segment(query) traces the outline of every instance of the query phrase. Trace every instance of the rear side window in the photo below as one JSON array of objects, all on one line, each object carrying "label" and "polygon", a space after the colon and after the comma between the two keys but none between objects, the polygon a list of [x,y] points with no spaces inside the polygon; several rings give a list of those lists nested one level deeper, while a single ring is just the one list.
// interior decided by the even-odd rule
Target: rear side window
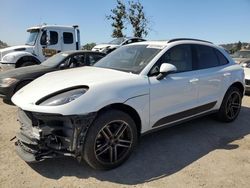
[{"label": "rear side window", "polygon": [[58,43],[58,33],[54,31],[50,31],[50,45],[54,45]]},{"label": "rear side window", "polygon": [[215,49],[214,49],[219,61],[220,65],[225,65],[230,62],[228,60],[219,50]]},{"label": "rear side window", "polygon": [[220,64],[215,51],[214,48],[207,46],[199,45],[195,45],[196,53],[197,57],[197,65],[198,69],[204,69],[219,66]]},{"label": "rear side window", "polygon": [[63,38],[64,44],[72,44],[73,42],[73,34],[69,32],[64,32],[63,34]]}]

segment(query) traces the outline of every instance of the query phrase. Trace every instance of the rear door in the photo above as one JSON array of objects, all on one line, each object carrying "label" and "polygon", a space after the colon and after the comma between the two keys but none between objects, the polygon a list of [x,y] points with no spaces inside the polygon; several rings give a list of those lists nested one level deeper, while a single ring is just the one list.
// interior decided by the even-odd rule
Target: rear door
[{"label": "rear door", "polygon": [[[212,106],[215,105],[219,97],[223,92],[223,86],[224,74],[223,65],[220,64],[220,61],[218,56],[216,53],[216,49],[212,47],[203,45],[193,45],[196,57],[195,59],[196,69],[197,69],[196,73],[199,78],[199,88],[198,101],[199,105],[208,105]],[[227,76],[226,73],[225,76]]]}]

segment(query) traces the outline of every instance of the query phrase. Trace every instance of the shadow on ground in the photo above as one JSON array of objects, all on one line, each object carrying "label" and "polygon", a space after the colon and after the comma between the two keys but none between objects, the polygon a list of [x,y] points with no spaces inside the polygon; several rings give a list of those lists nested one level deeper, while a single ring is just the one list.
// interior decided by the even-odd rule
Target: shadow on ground
[{"label": "shadow on ground", "polygon": [[206,117],[191,121],[182,125],[163,130],[144,136],[141,140],[137,149],[125,164],[118,168],[110,171],[96,171],[84,164],[79,164],[76,160],[69,158],[53,159],[44,161],[30,166],[42,176],[52,179],[59,179],[64,176],[73,176],[84,179],[84,178],[93,177],[102,181],[108,181],[123,184],[132,185],[146,182],[168,176],[179,171],[185,167],[199,159],[210,152],[219,149],[231,150],[238,148],[238,145],[231,144],[231,142],[241,139],[246,135],[250,134],[250,108],[244,107],[243,106],[240,115],[236,121],[232,123],[219,123],[211,118],[210,117]]}]

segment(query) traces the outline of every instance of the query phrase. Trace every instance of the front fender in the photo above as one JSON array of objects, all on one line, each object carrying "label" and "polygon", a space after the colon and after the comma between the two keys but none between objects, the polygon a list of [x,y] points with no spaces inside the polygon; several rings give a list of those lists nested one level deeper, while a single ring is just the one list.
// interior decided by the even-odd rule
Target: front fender
[{"label": "front fender", "polygon": [[[29,52],[21,51],[14,51],[16,52],[11,52],[7,54],[4,57],[3,55],[2,62],[0,63],[7,64],[16,64],[17,61],[23,57],[27,56],[35,58],[33,54]],[[11,56],[14,57],[9,60],[6,57],[10,56],[9,57]]]}]

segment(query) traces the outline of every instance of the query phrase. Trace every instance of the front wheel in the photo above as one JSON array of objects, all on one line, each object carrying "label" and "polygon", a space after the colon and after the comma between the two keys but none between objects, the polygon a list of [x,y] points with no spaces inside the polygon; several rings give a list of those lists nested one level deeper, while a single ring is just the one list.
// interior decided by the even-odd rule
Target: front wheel
[{"label": "front wheel", "polygon": [[235,87],[231,87],[227,92],[225,95],[218,113],[217,112],[218,119],[224,122],[231,122],[235,120],[239,114],[241,107],[242,99],[242,95],[239,89]]},{"label": "front wheel", "polygon": [[101,113],[93,123],[89,129],[86,138],[83,153],[83,157],[88,164],[92,167],[96,169],[103,169],[108,170],[116,167],[122,164],[129,156],[132,151],[135,147],[137,143],[137,129],[135,124],[132,118],[127,114],[121,111],[117,110],[111,110]]},{"label": "front wheel", "polygon": [[24,62],[19,66],[22,67],[35,65],[37,64],[31,61],[25,61],[27,62]]}]

